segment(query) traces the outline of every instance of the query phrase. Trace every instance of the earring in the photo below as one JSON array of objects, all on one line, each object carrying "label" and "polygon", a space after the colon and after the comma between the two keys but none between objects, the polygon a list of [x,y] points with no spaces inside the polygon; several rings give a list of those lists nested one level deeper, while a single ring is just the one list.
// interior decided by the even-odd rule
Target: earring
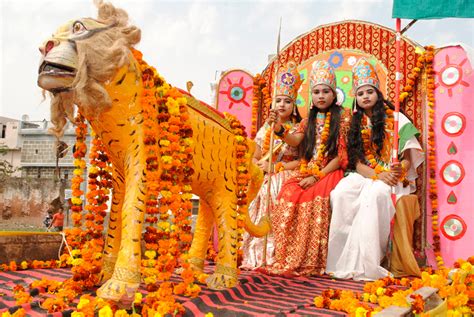
[{"label": "earring", "polygon": [[357,113],[358,109],[357,111],[357,106],[356,101],[354,98],[352,109],[353,114]]}]

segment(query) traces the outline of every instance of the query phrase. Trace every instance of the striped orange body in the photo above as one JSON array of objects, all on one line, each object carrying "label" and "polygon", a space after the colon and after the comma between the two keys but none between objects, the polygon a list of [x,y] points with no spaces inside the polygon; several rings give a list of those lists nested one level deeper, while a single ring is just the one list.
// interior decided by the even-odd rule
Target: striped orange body
[{"label": "striped orange body", "polygon": [[[104,252],[103,279],[105,283],[98,291],[98,296],[118,301],[133,295],[140,282],[141,240],[146,203],[146,156],[144,142],[143,116],[139,98],[142,88],[141,74],[135,60],[128,66],[123,67],[106,87],[113,104],[111,109],[88,119],[95,132],[100,136],[108,151],[113,167],[113,196],[109,227]],[[235,138],[224,119],[216,120],[200,111],[207,108],[191,96],[187,96],[189,120],[193,130],[193,162],[195,171],[192,180],[193,193],[200,197],[200,207],[192,245],[189,253],[191,262],[196,270],[202,270],[212,227],[217,223],[219,244],[216,271],[208,280],[209,287],[216,289],[231,287],[237,283],[237,199],[236,194],[237,180]],[[253,235],[262,236],[270,229],[267,221],[256,226],[246,217],[245,226]],[[258,189],[262,177],[258,174],[252,188]],[[251,162],[251,152],[247,163],[252,171],[258,170]],[[256,190],[249,193],[249,201],[254,198]]]}]

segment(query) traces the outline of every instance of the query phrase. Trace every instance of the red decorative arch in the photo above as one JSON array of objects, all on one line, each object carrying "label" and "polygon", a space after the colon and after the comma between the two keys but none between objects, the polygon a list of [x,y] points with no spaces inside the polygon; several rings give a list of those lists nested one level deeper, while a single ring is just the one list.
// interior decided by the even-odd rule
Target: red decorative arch
[{"label": "red decorative arch", "polygon": [[[348,20],[319,26],[293,40],[280,51],[279,60],[280,64],[284,64],[290,59],[299,64],[315,56],[325,52],[346,49],[359,50],[371,55],[387,68],[388,73],[387,80],[388,100],[395,101],[395,30],[373,23],[354,20]],[[425,102],[420,77],[413,87],[413,91],[401,105],[402,111],[409,117],[420,132],[424,135],[424,124]],[[417,58],[416,47],[422,46],[403,36],[400,41],[400,69],[402,76],[401,87],[406,86],[406,79],[416,65]],[[426,225],[424,214],[419,221],[415,223],[414,238],[415,250],[423,252],[426,233]],[[276,58],[273,58],[262,73],[271,93],[273,90],[273,78],[275,70]],[[424,175],[420,175],[417,181],[417,195],[421,204],[421,208],[424,213],[425,199]],[[268,113],[269,108],[264,106],[260,114],[261,118],[260,122],[264,122]]]},{"label": "red decorative arch", "polygon": [[[388,100],[395,100],[395,31],[383,26],[363,21],[349,20],[320,26],[300,36],[284,47],[280,52],[280,63],[284,65],[290,58],[299,64],[306,60],[324,52],[339,49],[351,49],[360,50],[372,55],[385,65],[388,71]],[[406,99],[402,107],[405,114],[413,121],[414,125],[422,131],[423,123],[422,96],[420,87],[416,83],[413,95]],[[417,57],[415,51],[418,44],[402,36],[401,43],[401,71],[403,75],[401,87],[405,86],[405,81],[408,75],[415,66]],[[273,58],[262,73],[264,78],[272,91],[273,78],[276,58]],[[261,115],[265,118],[269,109],[262,109]]]}]

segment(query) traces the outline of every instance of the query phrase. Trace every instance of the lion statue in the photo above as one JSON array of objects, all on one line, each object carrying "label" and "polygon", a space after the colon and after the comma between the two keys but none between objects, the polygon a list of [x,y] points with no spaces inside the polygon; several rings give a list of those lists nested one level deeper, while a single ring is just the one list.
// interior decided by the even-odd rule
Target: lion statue
[{"label": "lion statue", "polygon": [[[129,24],[127,12],[98,0],[98,19],[84,18],[69,22],[59,28],[40,48],[42,59],[39,70],[38,86],[51,93],[51,120],[54,125],[52,131],[59,139],[68,120],[73,122],[75,107],[88,121],[96,134],[102,139],[113,167],[113,203],[109,214],[114,225],[109,225],[103,255],[102,284],[97,293],[102,298],[119,301],[137,289],[141,281],[140,275],[142,226],[147,201],[144,192],[146,185],[146,157],[144,141],[143,112],[137,98],[143,88],[142,73],[132,52],[133,46],[140,41],[141,31],[135,26]],[[237,271],[237,195],[236,141],[229,122],[190,95],[182,94],[186,98],[190,124],[192,128],[194,174],[192,178],[192,192],[200,197],[200,207],[189,257],[194,269],[202,271],[212,225],[217,224],[219,247],[215,271],[207,280],[208,286],[214,289],[230,288],[238,283]],[[244,228],[253,235],[264,236],[269,230],[269,221],[265,220],[256,225],[250,222],[249,217],[244,217]],[[252,183],[248,195],[249,201],[254,198],[262,177],[252,177],[257,180]],[[256,168],[251,161],[253,142],[249,140],[248,170],[257,175]]]}]

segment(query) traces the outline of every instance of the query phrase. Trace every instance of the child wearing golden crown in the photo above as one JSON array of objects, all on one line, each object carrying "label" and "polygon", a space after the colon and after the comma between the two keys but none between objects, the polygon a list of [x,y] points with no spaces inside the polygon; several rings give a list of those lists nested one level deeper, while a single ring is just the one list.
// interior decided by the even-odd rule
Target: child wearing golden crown
[{"label": "child wearing golden crown", "polygon": [[390,232],[390,223],[395,213],[395,208],[391,198],[392,188],[398,197],[409,194],[416,189],[414,182],[417,176],[416,169],[423,161],[423,154],[419,143],[416,138],[420,134],[407,117],[400,113],[399,118],[399,156],[402,164],[391,165],[393,129],[393,106],[385,99],[380,91],[380,83],[374,68],[368,61],[361,58],[353,68],[353,88],[355,93],[354,112],[348,138],[348,150],[349,160],[348,169],[353,171],[341,181],[331,194],[332,214],[329,237],[329,247],[326,272],[338,278],[352,278],[358,280],[374,280],[391,274],[380,265],[386,251]]},{"label": "child wearing golden crown", "polygon": [[[273,205],[282,185],[289,175],[291,171],[298,167],[299,163],[297,147],[292,147],[287,144],[279,137],[274,135],[274,140],[272,160],[274,168],[274,173],[270,178],[267,174],[263,183],[256,197],[249,206],[249,215],[254,223],[259,222],[261,218],[267,214],[266,203],[268,187],[270,183],[270,208]],[[297,108],[296,101],[298,94],[298,90],[302,82],[296,65],[293,61],[289,61],[286,66],[281,68],[277,75],[275,109],[279,120],[284,126],[286,131],[291,134],[296,132],[300,121],[302,119]],[[264,239],[253,237],[246,233],[244,233],[242,248],[243,252],[243,259],[241,268],[246,269],[253,269],[262,265],[264,244]],[[266,173],[268,169],[268,165],[270,138],[272,132],[270,123],[266,122],[259,130],[254,140],[257,145],[253,159],[256,164]],[[272,263],[273,256],[273,238],[270,234],[267,240],[267,263]]]},{"label": "child wearing golden crown", "polygon": [[345,146],[345,134],[340,126],[349,121],[341,119],[343,111],[337,103],[336,80],[334,71],[327,61],[316,61],[313,66],[310,76],[312,103],[308,118],[300,124],[299,133],[287,135],[284,126],[276,120],[275,129],[276,133],[283,136],[285,142],[295,146],[300,145],[301,160],[299,169],[293,173],[293,177],[284,184],[277,199],[276,205],[271,214],[272,228],[274,237],[275,253],[275,263],[262,271],[267,274],[291,276],[306,275],[318,275],[324,272],[326,262],[330,215],[329,194],[343,176],[343,168],[347,163],[347,156]]}]

